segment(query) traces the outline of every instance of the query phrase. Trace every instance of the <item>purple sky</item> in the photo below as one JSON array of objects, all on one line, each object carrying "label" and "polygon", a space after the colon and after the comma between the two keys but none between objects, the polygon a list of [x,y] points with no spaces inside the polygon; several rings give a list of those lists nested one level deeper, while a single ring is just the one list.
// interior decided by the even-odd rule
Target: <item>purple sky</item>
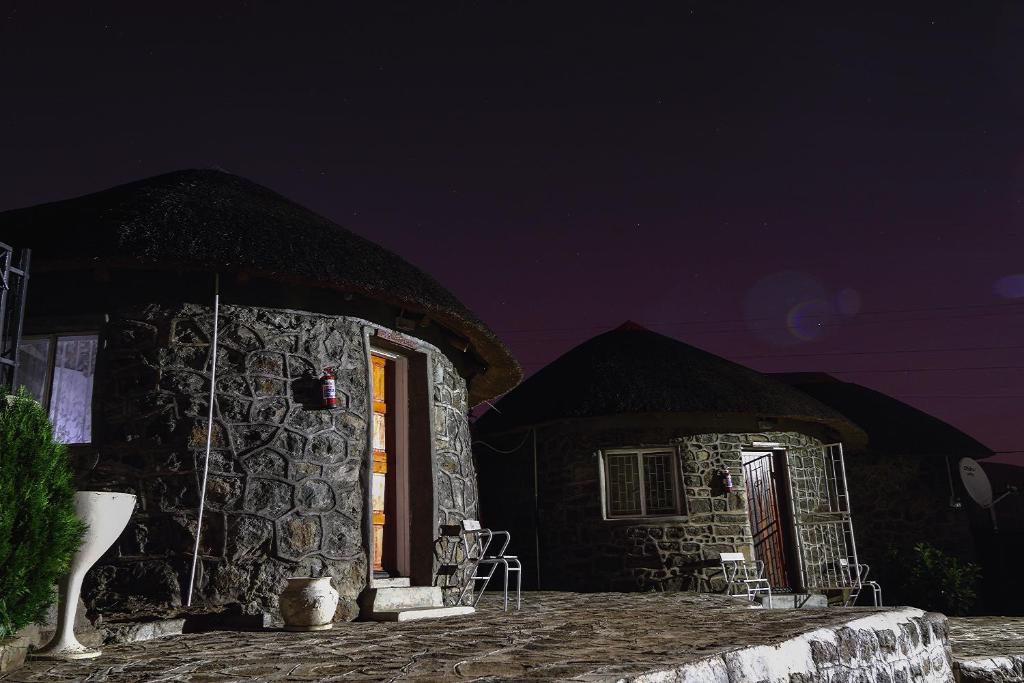
[{"label": "purple sky", "polygon": [[282,3],[67,3],[61,8],[14,0],[4,5],[0,35],[0,209],[80,194],[179,167],[218,166],[256,180],[391,248],[439,278],[498,331],[530,372],[592,335],[630,319],[763,371],[822,370],[879,389],[951,422],[1017,462],[1024,463],[1024,276],[1024,207],[1024,3],[848,3],[699,3],[636,6],[508,2],[392,4],[370,16],[355,3],[324,3],[321,10],[287,8]]}]

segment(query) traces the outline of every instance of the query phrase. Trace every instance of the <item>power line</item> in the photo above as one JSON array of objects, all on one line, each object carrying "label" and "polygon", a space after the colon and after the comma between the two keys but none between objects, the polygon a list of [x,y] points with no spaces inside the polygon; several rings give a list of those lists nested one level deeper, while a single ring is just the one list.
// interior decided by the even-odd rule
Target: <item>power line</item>
[{"label": "power line", "polygon": [[902,398],[930,398],[953,399],[1024,399],[1024,394],[1018,395],[975,394],[898,394],[897,397]]},{"label": "power line", "polygon": [[935,368],[908,368],[876,369],[828,370],[829,373],[838,374],[863,373],[900,373],[921,372],[944,371],[985,370],[1017,370],[1024,369],[1024,366],[981,366],[971,367],[961,366],[959,367]]},{"label": "power line", "polygon": [[[966,309],[989,308],[1013,308],[1024,306],[1024,301],[1019,302],[984,304],[968,304],[955,306],[921,307],[897,309],[885,309],[861,312],[857,315],[882,315],[913,312],[953,311]],[[775,321],[778,317],[759,317],[757,318],[733,318],[713,320],[698,319],[652,322],[650,326],[668,326],[698,324],[716,324],[745,323],[760,321]],[[592,330],[605,330],[611,327],[607,325],[590,325],[555,328],[551,327],[543,328],[518,328],[495,329],[496,333],[504,334],[526,332],[570,332]]]},{"label": "power line", "polygon": [[[859,320],[846,320],[831,322],[824,322],[814,325],[813,329],[834,328],[846,328],[885,324],[893,325],[917,322],[933,322],[1013,315],[1024,312],[1024,311],[995,311],[980,313],[944,316],[939,316],[893,319]],[[693,329],[687,333],[696,336],[703,336],[721,334],[733,334],[749,332],[791,331],[792,327],[779,325],[767,326],[746,326],[740,325],[738,320],[735,326],[718,329]],[[575,339],[576,335],[553,336],[515,339],[507,339],[511,344],[542,343]],[[691,323],[663,323],[658,326],[683,326]]]}]

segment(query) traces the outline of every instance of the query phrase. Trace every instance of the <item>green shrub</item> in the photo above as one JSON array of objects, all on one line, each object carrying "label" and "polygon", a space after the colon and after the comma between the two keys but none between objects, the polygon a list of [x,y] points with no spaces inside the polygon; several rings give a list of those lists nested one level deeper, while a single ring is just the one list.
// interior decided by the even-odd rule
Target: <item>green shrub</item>
[{"label": "green shrub", "polygon": [[977,585],[981,577],[981,570],[979,566],[969,562],[962,562],[927,543],[917,543],[909,555],[890,548],[887,564],[893,569],[886,574],[898,580],[898,591],[910,605],[930,611],[936,611],[953,616],[967,615],[976,600]]},{"label": "green shrub", "polygon": [[0,638],[9,637],[28,624],[43,619],[47,609],[55,600],[54,584],[67,571],[69,562],[79,545],[85,527],[74,512],[72,475],[64,445],[56,442],[45,410],[22,389],[16,395],[0,386]]}]

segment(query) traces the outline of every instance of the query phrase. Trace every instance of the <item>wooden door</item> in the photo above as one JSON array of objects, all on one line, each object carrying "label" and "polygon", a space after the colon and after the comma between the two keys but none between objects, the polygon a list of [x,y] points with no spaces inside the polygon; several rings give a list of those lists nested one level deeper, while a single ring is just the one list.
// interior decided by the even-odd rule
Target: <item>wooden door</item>
[{"label": "wooden door", "polygon": [[388,360],[382,356],[372,355],[373,441],[372,498],[373,543],[373,571],[380,573],[384,571],[383,560],[386,520],[386,486],[389,462],[389,448],[393,448],[388,439],[389,414],[386,396]]},{"label": "wooden door", "polygon": [[785,522],[780,513],[780,502],[778,482],[773,464],[774,456],[772,452],[743,453],[743,466],[749,516],[756,558],[764,563],[764,574],[773,588],[786,589],[791,588],[787,568],[787,550]]}]

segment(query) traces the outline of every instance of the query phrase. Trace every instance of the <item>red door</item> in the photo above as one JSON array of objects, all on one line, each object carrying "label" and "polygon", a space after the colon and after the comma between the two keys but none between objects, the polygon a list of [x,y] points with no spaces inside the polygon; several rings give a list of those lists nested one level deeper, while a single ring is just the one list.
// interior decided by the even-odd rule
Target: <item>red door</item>
[{"label": "red door", "polygon": [[780,500],[776,474],[773,464],[774,456],[772,452],[743,453],[743,464],[750,522],[756,558],[764,563],[764,574],[773,588],[788,589],[790,585],[787,569],[787,548],[784,521],[780,512]]}]

